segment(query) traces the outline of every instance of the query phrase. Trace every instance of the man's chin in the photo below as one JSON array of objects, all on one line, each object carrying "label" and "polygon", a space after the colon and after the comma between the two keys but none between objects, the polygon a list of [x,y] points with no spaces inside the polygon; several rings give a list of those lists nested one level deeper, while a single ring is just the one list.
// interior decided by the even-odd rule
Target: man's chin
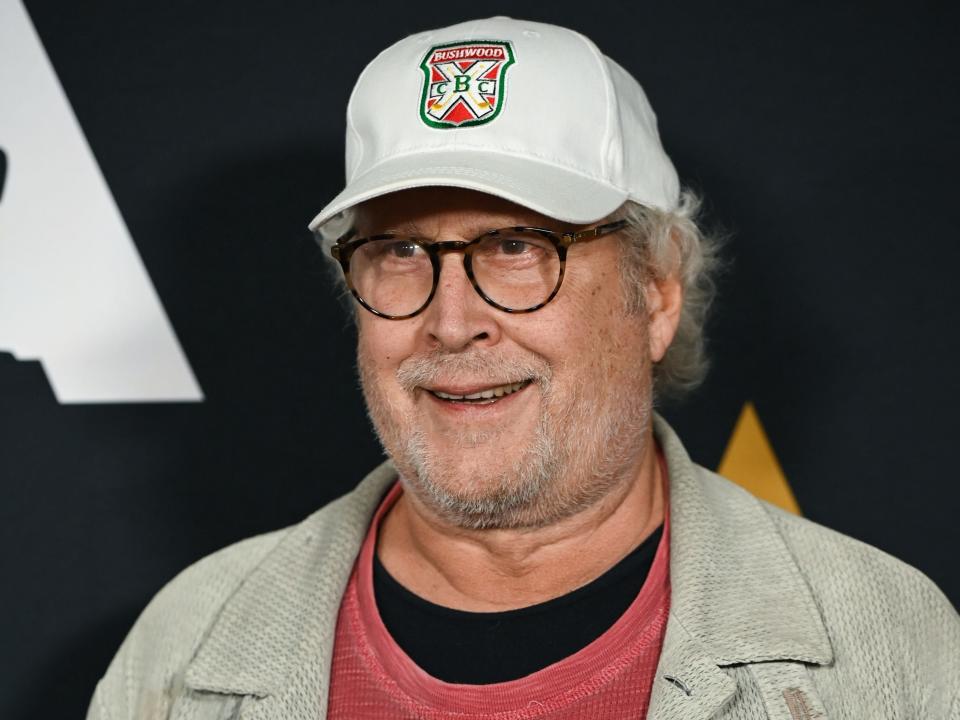
[{"label": "man's chin", "polygon": [[501,491],[504,487],[516,484],[516,470],[508,454],[490,450],[489,443],[480,443],[472,447],[461,447],[445,453],[433,455],[431,461],[419,463],[420,473],[443,491],[465,497],[478,497],[491,495]]},{"label": "man's chin", "polygon": [[519,483],[517,477],[506,477],[502,474],[478,473],[474,467],[448,467],[436,472],[417,475],[407,483],[409,488],[417,497],[419,501],[439,517],[456,526],[472,529],[488,529],[517,526],[517,518],[529,514],[530,507],[536,505],[541,489],[538,484]]},{"label": "man's chin", "polygon": [[[458,524],[496,526],[502,513],[524,512],[538,502],[550,480],[553,468],[548,450],[536,442],[520,449],[504,433],[504,446],[495,440],[480,442],[472,447],[453,446],[442,443],[407,448],[411,451],[398,466],[412,491],[427,505]],[[482,438],[460,438],[465,442]]]}]

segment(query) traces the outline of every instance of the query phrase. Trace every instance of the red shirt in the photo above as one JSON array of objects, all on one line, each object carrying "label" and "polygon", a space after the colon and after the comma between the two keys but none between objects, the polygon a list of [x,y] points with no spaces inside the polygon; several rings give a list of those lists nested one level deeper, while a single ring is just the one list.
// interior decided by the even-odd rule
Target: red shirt
[{"label": "red shirt", "polygon": [[359,555],[341,604],[335,636],[328,714],[330,720],[511,720],[538,718],[553,720],[634,720],[645,717],[663,639],[669,607],[669,502],[664,498],[664,528],[653,564],[638,596],[619,619],[597,639],[569,657],[522,678],[500,683],[477,685],[447,683],[425,673],[403,652],[383,625],[376,607],[373,586],[373,560],[380,520],[403,491],[397,482],[378,508]]}]

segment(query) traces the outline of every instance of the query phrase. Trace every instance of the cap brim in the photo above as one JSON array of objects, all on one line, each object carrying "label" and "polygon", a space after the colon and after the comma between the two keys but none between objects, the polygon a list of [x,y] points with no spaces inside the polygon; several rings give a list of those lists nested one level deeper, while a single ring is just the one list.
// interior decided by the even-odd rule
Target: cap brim
[{"label": "cap brim", "polygon": [[586,224],[602,219],[618,208],[627,198],[627,192],[602,181],[553,164],[501,154],[458,150],[440,152],[414,153],[388,159],[354,180],[321,211],[310,224],[310,229],[316,232],[326,222],[340,213],[364,201],[393,192],[419,187],[440,186],[464,188],[494,195],[521,205],[549,217],[574,224]]}]

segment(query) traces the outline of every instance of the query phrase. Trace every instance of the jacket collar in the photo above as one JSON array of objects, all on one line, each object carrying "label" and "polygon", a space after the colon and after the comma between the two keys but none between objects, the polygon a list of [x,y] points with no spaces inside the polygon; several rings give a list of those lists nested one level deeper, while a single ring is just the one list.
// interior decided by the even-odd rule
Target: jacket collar
[{"label": "jacket collar", "polygon": [[[666,457],[670,478],[671,545],[670,550],[671,610],[657,674],[698,671],[707,684],[697,700],[704,703],[704,715],[733,694],[733,682],[718,666],[774,660],[794,660],[822,664],[833,661],[828,636],[808,586],[763,504],[741,488],[693,464],[674,431],[657,415],[653,429]],[[311,717],[325,717],[333,641],[340,602],[372,515],[396,472],[385,462],[366,477],[354,491],[327,505],[293,528],[229,598],[186,671],[185,684],[194,690],[265,697],[243,717],[283,717],[282,708],[309,698]],[[650,710],[662,709],[656,717],[672,717],[662,681],[657,680]]]},{"label": "jacket collar", "polygon": [[671,542],[671,613],[677,616],[691,636],[702,644],[719,665],[778,660],[796,660],[818,664],[831,663],[833,655],[825,627],[812,594],[782,536],[764,504],[739,486],[693,463],[673,429],[657,415],[653,429],[667,459],[670,476]]}]

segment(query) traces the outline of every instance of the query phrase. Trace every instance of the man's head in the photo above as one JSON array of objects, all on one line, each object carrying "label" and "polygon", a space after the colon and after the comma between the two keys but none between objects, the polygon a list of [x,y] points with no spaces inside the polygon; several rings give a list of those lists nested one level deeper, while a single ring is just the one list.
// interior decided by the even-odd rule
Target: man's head
[{"label": "man's head", "polygon": [[[654,382],[661,393],[695,384],[703,374],[702,320],[712,289],[707,272],[713,255],[694,224],[695,199],[679,191],[674,170],[661,148],[652,112],[637,82],[581,36],[561,28],[498,18],[456,26],[407,39],[381,54],[360,77],[348,110],[348,186],[313,222],[329,247],[338,236],[337,254],[364,309],[358,311],[358,364],[371,418],[386,449],[415,500],[438,517],[465,528],[540,527],[581,511],[630,479],[648,450]],[[422,94],[408,107],[410,58],[416,58]],[[560,70],[571,86],[562,88],[547,79]],[[419,238],[411,241],[365,240],[383,235]],[[536,231],[489,233],[523,226],[543,229]],[[561,108],[578,96],[577,114]]]}]

